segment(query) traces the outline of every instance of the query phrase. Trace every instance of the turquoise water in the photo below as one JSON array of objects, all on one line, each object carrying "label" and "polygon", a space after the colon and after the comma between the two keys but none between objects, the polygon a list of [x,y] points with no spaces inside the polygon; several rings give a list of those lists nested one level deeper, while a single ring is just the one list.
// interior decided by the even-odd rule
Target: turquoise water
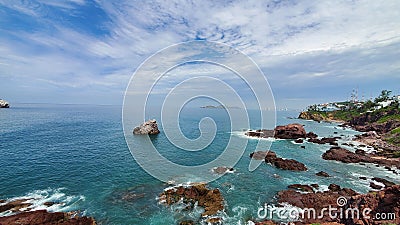
[{"label": "turquoise water", "polygon": [[[81,210],[82,214],[93,216],[102,224],[175,224],[186,218],[195,218],[198,214],[185,212],[158,204],[156,197],[168,186],[144,172],[134,160],[126,143],[122,129],[121,106],[46,105],[40,104],[21,104],[9,109],[0,109],[0,200],[18,197],[33,197],[36,209],[47,208],[42,204],[46,201],[65,202],[51,206],[48,210],[58,211]],[[249,154],[254,150],[258,140],[248,139],[248,144],[244,154],[235,167],[235,173],[226,175],[209,184],[210,187],[220,189],[225,199],[226,212],[222,215],[226,224],[243,224],[249,219],[257,217],[257,209],[266,202],[274,202],[275,193],[294,183],[318,183],[322,191],[332,182],[364,193],[370,190],[368,186],[370,181],[359,180],[358,176],[379,176],[400,184],[400,177],[379,167],[348,164],[322,160],[321,155],[331,146],[305,143],[306,149],[301,149],[300,145],[287,140],[275,140],[270,148],[283,158],[292,158],[304,163],[310,169],[305,172],[283,171],[264,164],[252,172],[248,172]],[[195,152],[177,151],[161,132],[153,141],[163,155],[178,163],[190,165],[195,165],[210,161],[221,153],[229,138],[245,138],[240,130],[231,133],[227,115],[222,109],[189,109],[187,114],[182,115],[180,123],[183,133],[191,138],[199,137],[198,122],[204,115],[212,116],[218,128],[216,140],[203,151]],[[321,136],[333,136],[344,135],[343,138],[349,138],[358,132],[336,128],[336,124],[320,123],[287,118],[297,116],[299,112],[277,112],[277,124],[284,124],[298,122],[305,124],[306,131],[313,131]],[[318,177],[314,174],[322,170],[330,174],[331,178]],[[126,194],[137,195],[127,199]]]}]

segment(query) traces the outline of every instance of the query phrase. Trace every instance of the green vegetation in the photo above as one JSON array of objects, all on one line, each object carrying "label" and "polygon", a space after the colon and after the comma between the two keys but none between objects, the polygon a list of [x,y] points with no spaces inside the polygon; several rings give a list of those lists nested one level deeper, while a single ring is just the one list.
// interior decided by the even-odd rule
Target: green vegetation
[{"label": "green vegetation", "polygon": [[[317,116],[318,117],[333,119],[337,120],[348,121],[355,117],[363,114],[367,114],[371,115],[371,118],[375,118],[375,121],[369,121],[372,122],[384,123],[390,120],[400,120],[400,114],[399,101],[393,96],[391,96],[392,91],[386,90],[382,90],[380,95],[373,100],[374,101],[369,100],[365,102],[351,102],[347,101],[332,103],[331,104],[336,106],[340,110],[330,111],[326,111],[327,108],[326,105],[312,105],[307,108],[307,112]],[[379,102],[391,100],[393,101],[388,107],[376,108],[380,106]]]},{"label": "green vegetation", "polygon": [[395,114],[391,115],[388,115],[380,118],[377,122],[380,123],[384,123],[390,120],[396,120],[400,121],[400,114]]},{"label": "green vegetation", "polygon": [[385,138],[384,140],[391,144],[400,146],[400,136],[392,136],[394,137]]},{"label": "green vegetation", "polygon": [[400,134],[400,127],[394,129],[389,133],[394,134]]},{"label": "green vegetation", "polygon": [[386,90],[382,90],[380,95],[376,98],[375,98],[374,102],[376,103],[389,100],[391,99],[390,94],[391,96],[392,91]]},{"label": "green vegetation", "polygon": [[398,152],[394,152],[393,155],[394,158],[400,158],[400,151],[396,151]]}]

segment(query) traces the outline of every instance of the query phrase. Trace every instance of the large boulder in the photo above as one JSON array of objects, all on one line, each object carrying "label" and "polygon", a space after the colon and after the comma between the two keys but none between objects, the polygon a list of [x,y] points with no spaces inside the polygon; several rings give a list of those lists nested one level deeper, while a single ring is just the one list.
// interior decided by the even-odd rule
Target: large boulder
[{"label": "large boulder", "polygon": [[296,123],[292,124],[290,124],[282,126],[277,126],[274,131],[275,131],[274,136],[275,138],[286,139],[291,139],[306,138],[306,134],[307,134],[303,126],[303,125]]},{"label": "large boulder", "polygon": [[143,135],[148,134],[152,135],[155,134],[159,134],[160,132],[158,128],[158,126],[156,120],[152,119],[145,122],[139,126],[134,128],[133,132],[134,134]]}]

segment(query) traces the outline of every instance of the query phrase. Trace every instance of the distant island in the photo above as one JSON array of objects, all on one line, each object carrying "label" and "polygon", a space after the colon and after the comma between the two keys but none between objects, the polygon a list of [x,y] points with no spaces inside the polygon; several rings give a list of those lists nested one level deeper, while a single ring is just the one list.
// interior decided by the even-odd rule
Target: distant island
[{"label": "distant island", "polygon": [[10,106],[8,102],[2,99],[0,99],[0,108],[9,108]]},{"label": "distant island", "polygon": [[231,106],[217,105],[218,106],[212,105],[208,105],[206,106],[202,106],[199,108],[214,109],[240,109],[240,107],[235,106]]}]

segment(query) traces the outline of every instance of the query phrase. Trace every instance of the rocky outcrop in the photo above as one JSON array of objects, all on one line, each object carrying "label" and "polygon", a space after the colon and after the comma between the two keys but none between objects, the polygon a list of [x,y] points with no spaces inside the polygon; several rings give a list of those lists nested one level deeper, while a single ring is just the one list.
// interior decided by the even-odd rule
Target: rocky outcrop
[{"label": "rocky outcrop", "polygon": [[216,167],[212,169],[212,172],[216,174],[218,174],[233,173],[234,171],[234,169],[230,167],[222,166],[218,167]]},{"label": "rocky outcrop", "polygon": [[[31,199],[16,199],[18,200],[11,201],[6,203],[2,205],[0,205],[0,212],[10,211],[16,213],[14,212],[19,212],[19,210],[23,208],[27,208],[33,205],[32,204],[27,202],[27,201]],[[3,200],[1,200],[5,202],[7,201]]]},{"label": "rocky outcrop", "polygon": [[315,174],[318,176],[325,177],[329,177],[331,176],[327,173],[323,171],[321,171]]},{"label": "rocky outcrop", "polygon": [[372,180],[378,182],[382,183],[385,187],[390,187],[395,185],[395,183],[389,181],[383,178],[375,177],[373,178],[372,179]]},{"label": "rocky outcrop", "polygon": [[269,151],[258,151],[250,153],[250,157],[255,160],[265,160],[265,158],[267,155]]},{"label": "rocky outcrop", "polygon": [[192,209],[197,201],[197,205],[204,208],[204,213],[203,211],[202,216],[210,216],[215,215],[218,211],[222,211],[224,208],[223,204],[224,202],[222,195],[218,189],[208,189],[205,184],[195,184],[190,186],[179,186],[170,188],[161,193],[159,200],[163,203],[167,205],[171,205],[177,203],[182,200],[184,204],[189,204]]},{"label": "rocky outcrop", "polygon": [[369,146],[371,146],[375,149],[382,150],[386,150],[384,151],[378,152],[378,154],[382,155],[391,156],[391,152],[392,153],[396,151],[400,151],[400,146],[392,145],[394,144],[389,143],[382,139],[382,136],[376,133],[378,132],[375,131],[369,131],[360,135],[356,135],[354,139],[352,140],[357,141],[363,143]]},{"label": "rocky outcrop", "polygon": [[386,166],[389,168],[393,166],[400,168],[400,161],[397,159],[388,159],[381,157],[377,157],[373,155],[367,154],[357,154],[346,149],[345,149],[338,147],[332,147],[331,149],[325,152],[322,156],[323,159],[328,160],[332,160],[339,161],[345,163],[374,163],[380,165]]},{"label": "rocky outcrop", "polygon": [[70,213],[60,212],[49,212],[45,210],[38,210],[36,211],[24,212],[10,216],[0,217],[0,224],[7,224],[30,225],[50,225],[54,224],[63,225],[95,225],[96,223],[93,218],[84,216],[82,217],[72,216],[74,215]]},{"label": "rocky outcrop", "polygon": [[312,120],[319,122],[325,120],[325,119],[322,115],[318,114],[305,111],[303,112],[301,112],[298,117],[299,119]]},{"label": "rocky outcrop", "polygon": [[274,130],[261,129],[259,130],[250,130],[245,133],[245,135],[249,136],[250,137],[266,138],[270,137],[274,137]]},{"label": "rocky outcrop", "polygon": [[300,184],[291,184],[293,185],[289,185],[288,188],[298,190],[304,192],[306,192],[313,193],[314,191],[312,187],[308,185]]},{"label": "rocky outcrop", "polygon": [[0,108],[9,108],[10,106],[8,102],[4,100],[0,99]]},{"label": "rocky outcrop", "polygon": [[[357,208],[361,212],[367,208],[373,210],[368,214],[369,218],[365,217],[358,217],[360,218],[353,217],[347,218],[343,218],[341,222],[345,224],[366,224],[370,225],[387,224],[400,224],[400,185],[396,185],[377,192],[373,192],[366,194],[361,195],[353,196],[347,201],[345,208]],[[379,215],[383,215],[387,216],[386,219],[376,219],[375,217]],[[389,214],[393,217],[388,218]]]},{"label": "rocky outcrop", "polygon": [[152,135],[155,134],[159,134],[160,132],[158,128],[158,126],[156,120],[152,119],[145,122],[138,127],[135,127],[133,131],[133,134],[143,135],[148,134]]},{"label": "rocky outcrop", "polygon": [[278,168],[285,170],[300,171],[306,171],[307,169],[305,165],[293,159],[284,159],[276,156],[276,153],[272,151],[269,151],[266,156],[265,158],[265,162],[268,163],[269,163],[277,167]]},{"label": "rocky outcrop", "polygon": [[373,189],[380,190],[384,187],[383,186],[373,183],[375,182],[370,182],[370,187]]},{"label": "rocky outcrop", "polygon": [[310,138],[306,141],[313,143],[322,144],[328,144],[337,146],[338,145],[336,141],[337,141],[338,137],[324,137],[320,139],[316,138]]},{"label": "rocky outcrop", "polygon": [[316,138],[319,136],[313,132],[308,132],[306,135],[307,138]]},{"label": "rocky outcrop", "polygon": [[342,188],[338,185],[330,184],[331,189],[327,191],[323,192],[315,192],[301,193],[297,191],[293,190],[285,190],[278,192],[277,196],[279,203],[288,203],[291,205],[298,207],[302,209],[311,208],[315,209],[319,213],[324,213],[322,218],[314,218],[312,217],[308,218],[307,216],[302,220],[303,224],[319,223],[328,222],[341,222],[336,219],[330,217],[328,213],[321,210],[324,208],[329,208],[329,206],[333,207],[337,206],[337,199],[342,196],[348,199],[352,196],[357,195],[356,191],[346,188]]},{"label": "rocky outcrop", "polygon": [[400,111],[395,109],[391,109],[393,110],[382,111],[378,111],[370,113],[371,112],[364,113],[357,116],[353,117],[347,122],[344,125],[350,126],[354,128],[359,131],[365,132],[370,131],[375,131],[379,134],[385,133],[388,132],[393,129],[400,126],[400,121],[394,120],[388,120],[383,122],[379,122],[380,119],[387,116],[396,115],[400,114]]},{"label": "rocky outcrop", "polygon": [[275,138],[286,139],[291,139],[306,138],[306,134],[307,134],[303,126],[303,125],[296,123],[292,124],[290,124],[283,126],[277,126],[274,131],[274,136]]}]

